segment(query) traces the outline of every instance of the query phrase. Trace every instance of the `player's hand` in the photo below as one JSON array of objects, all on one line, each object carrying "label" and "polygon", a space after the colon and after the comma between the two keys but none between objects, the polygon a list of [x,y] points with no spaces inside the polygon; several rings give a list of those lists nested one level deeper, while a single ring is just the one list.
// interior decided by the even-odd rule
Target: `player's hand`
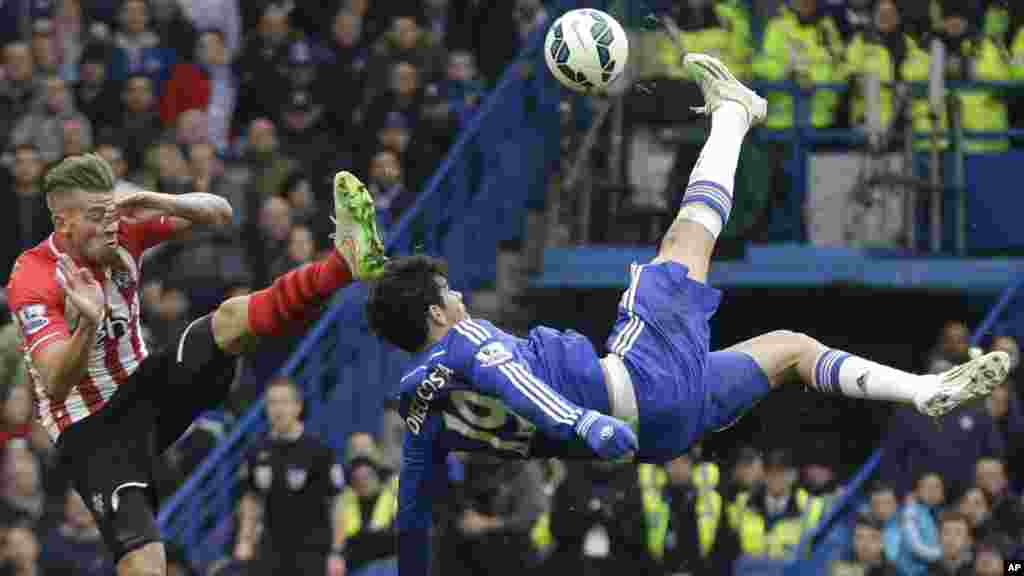
[{"label": "player's hand", "polygon": [[130,223],[136,223],[151,219],[158,216],[169,214],[172,208],[173,196],[149,191],[140,191],[124,194],[116,199],[116,207],[121,220]]},{"label": "player's hand", "polygon": [[77,266],[69,256],[63,255],[58,258],[57,264],[58,268],[57,280],[68,297],[84,317],[96,326],[102,321],[105,314],[106,306],[105,294],[102,286],[87,268]]},{"label": "player's hand", "polygon": [[592,410],[586,412],[579,420],[576,425],[576,432],[590,447],[597,455],[606,460],[630,459],[638,448],[638,441],[633,431],[625,422]]}]

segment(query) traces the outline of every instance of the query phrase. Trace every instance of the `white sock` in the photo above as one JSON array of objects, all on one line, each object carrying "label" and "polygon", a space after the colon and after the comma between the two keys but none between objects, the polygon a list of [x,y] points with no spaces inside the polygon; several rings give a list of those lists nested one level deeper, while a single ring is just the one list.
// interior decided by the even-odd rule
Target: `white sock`
[{"label": "white sock", "polygon": [[677,218],[693,221],[705,227],[716,239],[727,222],[732,206],[732,196],[737,168],[743,140],[749,128],[748,113],[739,103],[725,100],[712,114],[711,131],[691,174]]},{"label": "white sock", "polygon": [[914,403],[914,399],[935,385],[937,377],[929,375],[917,375],[879,364],[839,350],[829,349],[818,356],[814,365],[812,388],[821,392],[839,394],[850,397],[906,403]]}]

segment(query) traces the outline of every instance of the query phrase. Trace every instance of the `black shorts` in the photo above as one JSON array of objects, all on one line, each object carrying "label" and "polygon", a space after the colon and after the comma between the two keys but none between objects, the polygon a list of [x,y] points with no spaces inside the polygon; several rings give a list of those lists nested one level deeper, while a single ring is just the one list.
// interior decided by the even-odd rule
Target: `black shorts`
[{"label": "black shorts", "polygon": [[101,410],[65,430],[57,441],[59,470],[81,496],[95,517],[102,535],[116,562],[129,552],[161,538],[156,519],[158,499],[155,483],[155,463],[158,456],[185,433],[197,416],[223,402],[234,378],[236,360],[217,348],[212,333],[212,314],[193,321],[175,341],[175,345],[169,349],[150,355],[118,390]]}]

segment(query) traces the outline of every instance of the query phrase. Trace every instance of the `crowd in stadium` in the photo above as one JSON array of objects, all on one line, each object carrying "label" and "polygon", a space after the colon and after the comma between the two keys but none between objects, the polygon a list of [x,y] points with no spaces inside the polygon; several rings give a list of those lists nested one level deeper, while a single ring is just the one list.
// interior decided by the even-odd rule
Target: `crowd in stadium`
[{"label": "crowd in stadium", "polygon": [[[548,22],[542,0],[487,2],[469,0],[282,2],[270,0],[10,0],[0,3],[0,183],[15,208],[0,228],[0,277],[5,280],[17,254],[47,238],[53,227],[39,185],[44,169],[65,156],[94,151],[112,163],[121,185],[170,192],[204,191],[227,197],[235,208],[234,226],[162,248],[148,257],[143,303],[148,337],[156,347],[225,296],[266,286],[274,276],[313,259],[329,246],[332,177],[342,167],[365,177],[385,229],[396,223],[530,33]],[[796,462],[787,446],[743,446],[724,461],[705,461],[698,450],[665,466],[546,462],[502,463],[481,457],[450,460],[451,499],[445,505],[434,547],[445,574],[518,574],[526,568],[553,574],[726,574],[737,557],[785,557],[827,508],[845,481],[826,466]],[[1010,382],[979,407],[958,413],[938,434],[932,422],[910,410],[895,412],[884,443],[888,454],[864,508],[850,525],[836,530],[836,574],[917,575],[1003,574],[1003,560],[1024,557],[1024,470],[1015,458],[1024,424],[1018,393]],[[952,42],[956,75],[991,81],[1024,79],[1024,5],[1018,2],[943,0],[930,12],[928,2],[792,0],[784,7],[711,0],[677,3],[687,49],[714,52],[746,78],[822,83],[846,82],[878,64],[883,79],[927,80],[929,36],[937,34]],[[79,496],[50,474],[53,451],[46,434],[31,425],[32,398],[11,324],[0,333],[2,480],[0,484],[0,575],[113,574],[92,519]],[[343,537],[349,575],[393,555],[393,518],[395,452],[393,435],[353,437],[324,507],[356,519]],[[211,574],[258,574],[270,534],[296,520],[269,516],[250,465],[236,523],[223,559],[204,569]],[[228,417],[203,420],[187,443],[171,450],[164,462],[168,492],[186,476],[284,358],[277,351],[246,362]],[[1011,94],[977,89],[962,97],[964,129],[993,132],[1024,124]],[[856,90],[843,94],[822,92],[813,97],[809,119],[818,128],[862,123],[865,105]],[[905,113],[917,130],[928,131],[932,121],[920,95],[900,106],[901,94],[883,89],[883,124]],[[967,358],[966,327],[953,323],[928,363],[936,372]],[[769,130],[792,126],[792,100],[783,93],[770,93]],[[682,73],[671,42],[657,42],[668,75]],[[195,574],[181,551],[171,548],[169,574]],[[974,152],[1006,150],[1010,141],[970,142]],[[763,40],[756,46],[750,32],[753,17],[765,19]],[[990,345],[1020,355],[1012,338],[996,338]]]}]

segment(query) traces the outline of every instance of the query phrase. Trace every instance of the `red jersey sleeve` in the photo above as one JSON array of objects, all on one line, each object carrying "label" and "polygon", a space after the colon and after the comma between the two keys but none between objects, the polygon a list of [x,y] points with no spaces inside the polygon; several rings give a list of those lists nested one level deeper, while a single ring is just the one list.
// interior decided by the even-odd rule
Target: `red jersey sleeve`
[{"label": "red jersey sleeve", "polygon": [[174,217],[165,215],[156,217],[138,223],[121,223],[119,230],[123,246],[127,247],[135,258],[139,258],[144,251],[168,240],[182,228],[181,222]]},{"label": "red jersey sleeve", "polygon": [[38,258],[27,258],[23,255],[16,262],[8,284],[8,305],[18,329],[24,347],[34,356],[51,344],[67,339],[70,335],[64,312],[64,300],[63,291],[57,282],[55,262],[43,261]]}]

